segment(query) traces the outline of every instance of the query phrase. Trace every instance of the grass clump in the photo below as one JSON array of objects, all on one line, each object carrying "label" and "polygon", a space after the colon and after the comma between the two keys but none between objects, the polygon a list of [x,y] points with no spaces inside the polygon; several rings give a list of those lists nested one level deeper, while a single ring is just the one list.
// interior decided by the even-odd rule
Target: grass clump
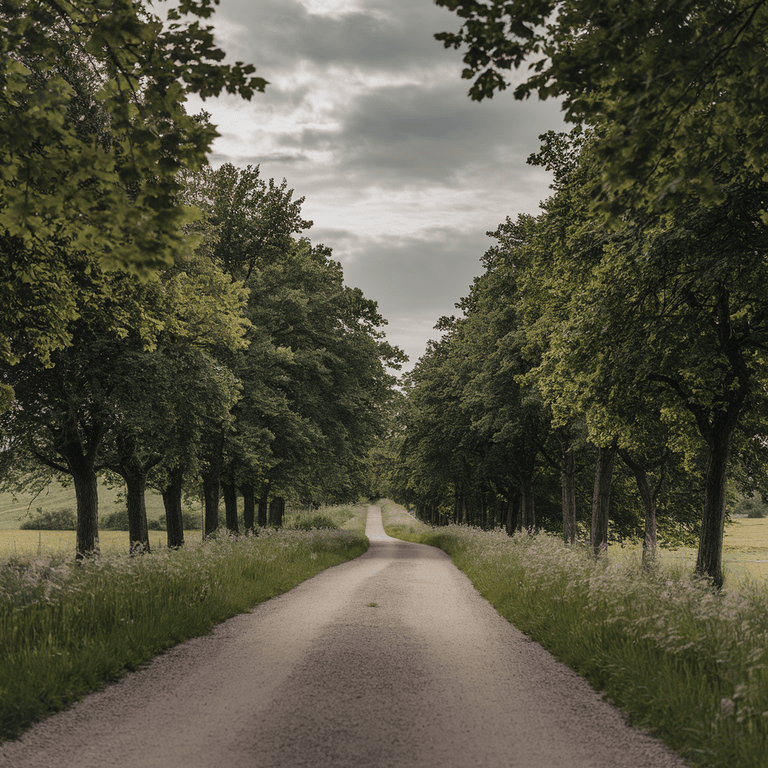
[{"label": "grass clump", "polygon": [[[763,584],[742,584],[719,592],[706,580],[692,578],[688,572],[659,567],[644,569],[639,560],[595,561],[584,547],[566,548],[558,538],[545,534],[508,536],[502,531],[486,532],[456,525],[411,533],[409,539],[442,547],[471,579],[480,593],[508,620],[586,678],[629,715],[630,721],[653,732],[694,765],[765,768],[768,739],[768,590]],[[385,507],[384,525],[389,535],[396,535],[398,523]]]},{"label": "grass clump", "polygon": [[207,633],[215,624],[286,591],[324,569],[361,555],[367,548],[368,540],[349,531],[316,529],[308,532],[263,530],[259,536],[234,537],[222,534],[186,551],[163,550],[139,557],[111,555],[78,566],[61,558],[16,559],[0,563],[0,740],[13,738],[33,722],[131,670],[178,642]]}]

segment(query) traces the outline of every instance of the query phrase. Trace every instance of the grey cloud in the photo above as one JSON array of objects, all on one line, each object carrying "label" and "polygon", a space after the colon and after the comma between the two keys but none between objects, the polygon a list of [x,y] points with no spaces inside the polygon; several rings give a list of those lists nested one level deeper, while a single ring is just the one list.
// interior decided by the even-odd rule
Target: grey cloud
[{"label": "grey cloud", "polygon": [[229,56],[254,63],[264,77],[295,67],[300,60],[318,67],[341,66],[370,71],[384,69],[389,72],[406,70],[415,66],[426,66],[453,58],[433,36],[447,27],[457,26],[453,18],[429,2],[416,3],[381,0],[366,3],[361,11],[354,11],[337,18],[309,14],[297,0],[262,0],[256,4],[250,0],[223,0],[216,16],[226,17],[237,24],[237,28],[229,33],[223,43]]},{"label": "grey cloud", "polygon": [[400,188],[425,184],[454,186],[470,170],[494,176],[501,166],[513,162],[523,166],[527,157],[538,145],[537,138],[544,124],[557,128],[561,123],[557,106],[530,101],[523,103],[500,99],[494,103],[477,104],[469,101],[452,82],[434,86],[402,85],[380,87],[357,97],[349,107],[335,115],[339,128],[311,129],[275,137],[276,143],[288,150],[299,148],[331,152],[334,158],[333,175],[346,183],[357,181],[382,187]]},{"label": "grey cloud", "polygon": [[391,296],[390,306],[398,312],[417,306],[435,314],[435,322],[439,314],[453,313],[452,307],[467,291],[474,277],[482,271],[480,259],[493,242],[484,232],[468,232],[452,227],[430,227],[412,235],[370,238],[348,230],[331,229],[315,226],[310,233],[313,242],[321,242],[334,249],[334,257],[343,263],[346,283],[359,287],[374,299],[380,294]]},{"label": "grey cloud", "polygon": [[[346,281],[377,301],[389,324],[386,336],[416,360],[424,351],[427,339],[439,336],[433,327],[440,316],[459,312],[454,306],[481,271],[480,258],[493,242],[484,233],[520,211],[533,213],[547,193],[548,173],[524,164],[528,155],[538,149],[538,134],[563,126],[556,103],[516,102],[509,91],[479,105],[466,97],[468,83],[460,79],[460,53],[444,50],[433,33],[458,27],[456,16],[426,0],[362,0],[361,10],[335,19],[310,15],[297,0],[223,0],[215,15],[223,20],[221,45],[231,58],[255,63],[261,76],[274,80],[264,94],[257,94],[247,107],[228,96],[218,100],[221,110],[213,116],[224,139],[210,159],[213,164],[260,165],[263,177],[286,178],[296,197],[307,196],[304,211],[316,224],[308,233],[314,243],[326,243],[343,264]],[[385,237],[378,234],[389,228],[398,235]]]},{"label": "grey cloud", "polygon": [[454,83],[429,88],[413,85],[382,88],[359,99],[349,115],[340,139],[344,152],[341,164],[354,173],[375,173],[379,181],[401,185],[405,179],[418,183],[454,184],[468,166],[484,166],[490,171],[497,168],[500,150],[523,165],[540,130],[541,105],[501,101],[479,105],[468,100]]}]

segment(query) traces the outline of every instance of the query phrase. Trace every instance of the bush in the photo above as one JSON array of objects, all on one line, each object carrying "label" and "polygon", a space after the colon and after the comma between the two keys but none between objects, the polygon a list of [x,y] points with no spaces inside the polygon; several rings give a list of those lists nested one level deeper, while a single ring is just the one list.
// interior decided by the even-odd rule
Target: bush
[{"label": "bush", "polygon": [[759,496],[750,496],[742,499],[738,502],[734,510],[735,514],[746,514],[748,518],[756,519],[757,518],[765,518],[768,514],[768,507]]},{"label": "bush", "polygon": [[[127,509],[124,508],[106,516],[100,521],[100,526],[101,530],[110,531],[129,531]],[[201,530],[201,525],[200,516],[195,513],[187,511],[182,511],[182,521],[184,530]],[[160,518],[147,520],[147,526],[149,531],[166,531],[167,527],[164,515]]]},{"label": "bush", "polygon": [[290,521],[286,527],[297,530],[325,529],[330,530],[338,529],[339,526],[328,516],[320,513],[314,514],[300,515]]},{"label": "bush", "polygon": [[44,510],[40,507],[37,507],[35,516],[21,523],[20,528],[23,530],[67,530],[72,531],[76,530],[76,516],[70,509],[48,510]]},{"label": "bush", "polygon": [[121,509],[106,516],[98,522],[100,529],[106,531],[129,531],[127,509]]}]

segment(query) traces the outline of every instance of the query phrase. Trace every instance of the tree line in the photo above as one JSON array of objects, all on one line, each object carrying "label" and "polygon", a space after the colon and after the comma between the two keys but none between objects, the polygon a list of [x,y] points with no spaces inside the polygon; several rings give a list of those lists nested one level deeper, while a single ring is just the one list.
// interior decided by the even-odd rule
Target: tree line
[{"label": "tree line", "polygon": [[437,0],[464,19],[460,32],[437,35],[449,47],[464,47],[465,77],[474,80],[469,94],[479,101],[508,86],[508,71],[527,63],[530,75],[515,89],[516,98],[558,96],[574,128],[568,133],[542,135],[541,151],[529,160],[553,172],[553,192],[538,215],[507,219],[492,235],[497,242],[483,257],[484,272],[457,306],[463,315],[439,320],[442,333],[408,376],[398,458],[391,473],[398,493],[433,518],[506,525],[508,529],[560,528],[566,542],[573,542],[581,525],[596,555],[605,550],[610,537],[640,536],[651,558],[660,534],[669,541],[699,540],[696,571],[722,585],[722,544],[729,491],[765,493],[766,373],[768,346],[768,222],[764,160],[765,101],[749,90],[764,78],[768,15],[764,2],[654,2],[607,8],[603,3],[485,3]]},{"label": "tree line", "polygon": [[4,484],[44,482],[54,473],[70,477],[77,498],[77,554],[82,558],[98,552],[98,475],[107,471],[125,483],[131,547],[149,550],[144,494],[148,485],[163,493],[169,546],[183,545],[182,494],[200,487],[204,500],[204,536],[219,528],[219,499],[223,494],[226,527],[238,531],[238,497],[242,498],[244,527],[281,524],[286,497],[310,504],[356,497],[365,487],[365,456],[369,441],[381,432],[402,352],[385,341],[377,303],[344,284],[342,269],[328,248],[311,242],[304,233],[311,227],[287,183],[262,179],[259,167],[207,166],[206,157],[216,133],[206,114],[189,116],[183,107],[187,92],[209,97],[225,90],[248,98],[267,84],[247,64],[223,65],[210,28],[199,23],[211,14],[210,2],[183,2],[171,8],[163,22],[137,2],[60,3],[55,0],[18,0],[0,5],[1,84],[0,121],[0,245],[3,255],[0,282],[5,307],[0,338],[2,474]]}]

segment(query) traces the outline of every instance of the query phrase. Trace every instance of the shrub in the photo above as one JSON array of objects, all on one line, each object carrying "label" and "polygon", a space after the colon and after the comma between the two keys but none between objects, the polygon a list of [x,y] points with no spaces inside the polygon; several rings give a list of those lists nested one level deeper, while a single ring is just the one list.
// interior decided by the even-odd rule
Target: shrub
[{"label": "shrub", "polygon": [[330,517],[321,513],[300,515],[291,520],[286,527],[291,529],[308,531],[314,529],[322,529],[333,530],[339,527]]},{"label": "shrub", "polygon": [[98,523],[101,530],[110,531],[129,531],[127,509],[124,508],[107,515]]},{"label": "shrub", "polygon": [[44,510],[40,507],[37,507],[35,516],[27,520],[23,521],[19,527],[23,530],[76,530],[76,516],[70,509]]},{"label": "shrub", "polygon": [[768,507],[759,496],[751,496],[740,499],[733,511],[738,514],[746,514],[748,518],[764,518],[768,513]]},{"label": "shrub", "polygon": [[[121,509],[104,517],[100,522],[100,526],[101,530],[110,531],[129,531],[127,509]],[[201,530],[201,525],[200,515],[189,511],[182,511],[182,522],[184,530]],[[167,528],[165,516],[158,518],[147,519],[147,527],[149,531],[166,531]]]}]

